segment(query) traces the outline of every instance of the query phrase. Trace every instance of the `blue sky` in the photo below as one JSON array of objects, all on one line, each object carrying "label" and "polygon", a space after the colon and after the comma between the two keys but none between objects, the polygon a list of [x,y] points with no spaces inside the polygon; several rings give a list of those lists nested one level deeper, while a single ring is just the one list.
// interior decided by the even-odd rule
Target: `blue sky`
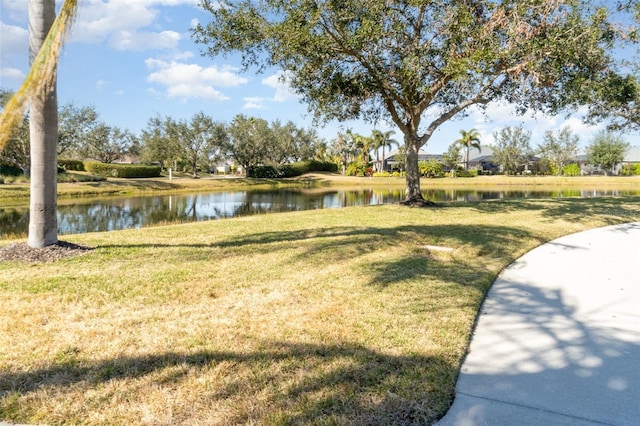
[{"label": "blue sky", "polygon": [[[261,74],[240,72],[237,57],[201,57],[203,46],[193,43],[189,29],[197,22],[208,23],[208,13],[197,6],[198,0],[81,0],[79,14],[60,61],[58,87],[60,104],[71,102],[79,106],[94,106],[103,121],[110,125],[128,129],[137,134],[146,126],[148,119],[156,114],[168,115],[178,119],[188,119],[200,110],[217,120],[229,122],[239,113],[269,120],[293,121],[299,127],[312,128],[311,117],[304,104],[279,81],[278,69]],[[459,131],[474,128],[480,132],[482,144],[492,144],[493,132],[506,126],[524,124],[532,133],[532,147],[540,143],[545,130],[556,130],[568,124],[581,138],[581,145],[586,146],[599,127],[585,126],[578,117],[546,117],[539,114],[520,117],[514,115],[509,105],[489,105],[486,116],[473,109],[467,118],[447,123],[432,138],[424,149],[430,153],[442,153],[459,135]],[[28,69],[27,0],[0,0],[0,88],[18,89]],[[342,129],[350,128],[367,137],[373,129],[396,131],[395,139],[401,140],[400,131],[385,123],[371,124],[360,122],[344,123],[331,123],[324,128],[317,128],[319,135],[329,141]]]}]

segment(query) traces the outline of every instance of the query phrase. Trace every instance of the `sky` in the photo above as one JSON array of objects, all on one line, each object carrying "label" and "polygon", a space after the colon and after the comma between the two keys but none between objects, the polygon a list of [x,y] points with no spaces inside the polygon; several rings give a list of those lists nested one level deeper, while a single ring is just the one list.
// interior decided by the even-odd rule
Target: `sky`
[{"label": "sky", "polygon": [[[238,114],[263,118],[269,121],[294,122],[298,127],[315,128],[321,137],[329,142],[346,129],[368,137],[373,129],[395,131],[394,138],[401,142],[402,136],[398,129],[386,123],[373,124],[357,121],[342,123],[333,122],[323,127],[315,127],[305,104],[280,81],[277,68],[258,74],[252,70],[240,72],[238,56],[218,57],[201,56],[205,46],[197,44],[192,39],[190,29],[199,22],[205,24],[210,20],[208,12],[198,7],[198,0],[80,0],[79,14],[59,62],[58,99],[60,105],[71,103],[77,106],[93,106],[106,124],[129,130],[136,134],[146,127],[148,119],[158,114],[186,120],[201,111],[217,120],[229,123]],[[539,114],[515,115],[510,105],[490,104],[485,115],[473,108],[466,118],[447,123],[438,130],[423,149],[432,154],[444,153],[451,143],[460,137],[460,130],[478,129],[482,144],[492,145],[494,132],[508,126],[524,125],[532,133],[531,146],[537,147],[547,130],[556,131],[567,124],[580,138],[582,147],[586,147],[601,126],[588,126],[582,123],[579,115],[550,117]],[[19,87],[28,70],[27,0],[0,0],[0,88],[14,90]],[[58,8],[63,1],[56,1]]]}]

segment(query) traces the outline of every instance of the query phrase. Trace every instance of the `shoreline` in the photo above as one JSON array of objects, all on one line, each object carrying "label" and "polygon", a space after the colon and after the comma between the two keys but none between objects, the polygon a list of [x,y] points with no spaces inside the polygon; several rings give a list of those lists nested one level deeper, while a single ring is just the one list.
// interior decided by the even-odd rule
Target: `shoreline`
[{"label": "shoreline", "polygon": [[[294,178],[276,179],[256,179],[232,176],[206,176],[196,179],[183,176],[175,177],[171,180],[167,177],[138,179],[110,178],[104,181],[85,181],[58,183],[58,199],[89,198],[184,192],[217,192],[253,189],[296,188],[306,189],[380,187],[380,186],[404,188],[405,180],[401,177],[355,177],[324,173],[313,173]],[[568,177],[546,176],[514,176],[494,175],[469,178],[421,178],[421,189],[460,188],[471,188],[475,189],[539,187],[547,186],[552,188],[581,189],[640,189],[640,176],[584,176]],[[29,201],[29,183],[5,183],[0,186],[0,201],[4,205],[19,205]]]}]

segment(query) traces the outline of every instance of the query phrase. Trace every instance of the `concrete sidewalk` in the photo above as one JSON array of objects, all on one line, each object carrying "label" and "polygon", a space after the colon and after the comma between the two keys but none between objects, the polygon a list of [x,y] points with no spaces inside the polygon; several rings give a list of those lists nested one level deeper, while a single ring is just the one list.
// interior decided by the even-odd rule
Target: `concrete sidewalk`
[{"label": "concrete sidewalk", "polygon": [[493,285],[481,309],[468,354],[463,364],[456,387],[456,396],[453,406],[437,426],[518,425],[640,425],[640,222],[596,229],[563,237],[536,248],[505,269]]}]

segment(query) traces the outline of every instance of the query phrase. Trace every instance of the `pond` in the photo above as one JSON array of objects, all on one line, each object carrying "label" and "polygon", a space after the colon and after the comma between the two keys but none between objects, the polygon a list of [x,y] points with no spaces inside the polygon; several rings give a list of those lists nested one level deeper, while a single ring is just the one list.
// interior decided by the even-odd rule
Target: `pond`
[{"label": "pond", "polygon": [[[363,190],[330,189],[326,190],[303,190],[287,189],[145,196],[125,198],[59,200],[58,208],[58,226],[60,235],[137,228],[161,224],[209,220],[267,213],[393,203],[403,199],[403,188],[387,189],[378,188]],[[583,197],[640,195],[640,191],[634,191],[579,189],[547,191],[543,190],[510,189],[498,190],[460,189],[430,189],[423,191],[424,198],[438,202],[457,201],[474,201],[499,199],[566,197]],[[0,208],[0,238],[26,235],[28,231],[29,207],[25,206]]]}]

